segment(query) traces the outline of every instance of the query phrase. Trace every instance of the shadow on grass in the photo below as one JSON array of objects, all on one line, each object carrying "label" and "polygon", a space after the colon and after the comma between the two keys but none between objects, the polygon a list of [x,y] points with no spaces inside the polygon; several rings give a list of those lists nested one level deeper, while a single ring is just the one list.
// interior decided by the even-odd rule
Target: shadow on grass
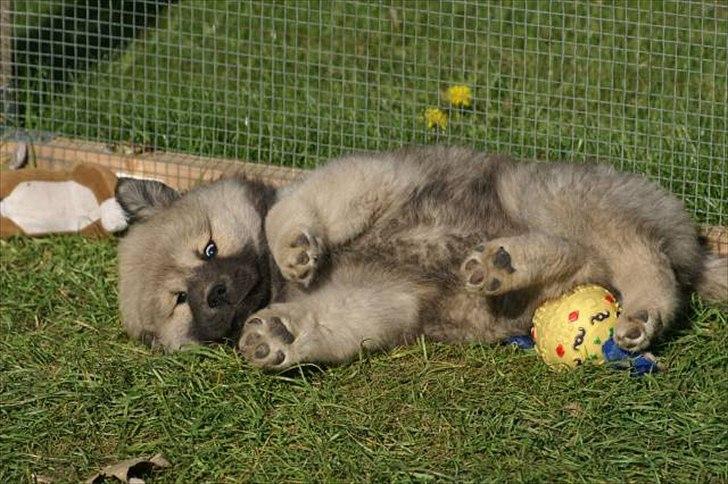
[{"label": "shadow on grass", "polygon": [[64,91],[70,87],[77,77],[101,62],[117,55],[145,29],[156,25],[159,16],[165,8],[177,2],[177,0],[76,0],[50,10],[36,25],[23,30],[17,28],[13,46],[14,58],[14,75],[17,87],[26,91],[25,99],[15,99],[19,104],[15,106],[15,122],[22,125],[25,109],[24,103],[41,103],[47,95]]}]

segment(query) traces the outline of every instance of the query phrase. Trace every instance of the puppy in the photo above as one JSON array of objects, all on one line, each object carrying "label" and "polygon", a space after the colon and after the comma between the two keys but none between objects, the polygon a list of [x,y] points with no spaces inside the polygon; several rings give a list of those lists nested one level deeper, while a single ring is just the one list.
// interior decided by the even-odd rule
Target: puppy
[{"label": "puppy", "polygon": [[529,332],[533,312],[545,299],[561,295],[579,283],[599,283],[616,292],[623,308],[615,329],[615,342],[632,352],[648,347],[673,321],[687,294],[695,290],[710,300],[728,301],[728,260],[706,252],[699,242],[694,224],[678,199],[642,177],[619,173],[608,166],[521,162],[458,148],[430,147],[342,157],[316,169],[298,184],[279,191],[258,182],[233,177],[206,184],[182,195],[157,182],[122,179],[117,188],[117,197],[133,223],[119,247],[121,317],[129,335],[174,350],[190,343],[232,341],[253,365],[273,370],[307,362],[338,364],[352,358],[363,348],[375,350],[409,343],[420,335],[439,341],[493,342]]}]

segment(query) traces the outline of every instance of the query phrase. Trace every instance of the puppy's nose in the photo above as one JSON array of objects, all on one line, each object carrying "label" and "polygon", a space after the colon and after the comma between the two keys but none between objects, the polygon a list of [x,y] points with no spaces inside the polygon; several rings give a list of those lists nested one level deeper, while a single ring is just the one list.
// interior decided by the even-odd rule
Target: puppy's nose
[{"label": "puppy's nose", "polygon": [[227,290],[225,284],[221,283],[218,283],[211,288],[208,292],[207,297],[207,303],[210,308],[215,308],[224,304],[228,304]]}]

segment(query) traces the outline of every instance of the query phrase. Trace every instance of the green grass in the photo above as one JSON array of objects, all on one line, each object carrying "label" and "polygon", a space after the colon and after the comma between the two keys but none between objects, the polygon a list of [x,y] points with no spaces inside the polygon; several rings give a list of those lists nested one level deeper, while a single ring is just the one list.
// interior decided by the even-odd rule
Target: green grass
[{"label": "green grass", "polygon": [[621,481],[721,482],[728,480],[728,353],[728,314],[694,301],[686,317],[693,325],[674,334],[657,351],[669,368],[668,372],[639,379],[603,368],[582,368],[560,374],[550,372],[532,352],[478,345],[450,346],[429,343],[368,356],[345,367],[270,375],[251,368],[230,349],[216,348],[166,355],[147,350],[124,337],[117,315],[115,242],[93,242],[78,237],[0,241],[0,482],[29,482],[33,473],[71,482],[90,476],[98,467],[124,458],[163,452],[175,466],[155,476],[153,482],[420,481],[432,480]]},{"label": "green grass", "polygon": [[[393,1],[389,6],[376,2],[183,0],[153,16],[154,5],[125,0],[116,11],[83,7],[72,14],[90,17],[72,22],[52,21],[72,12],[45,1],[22,0],[16,8],[19,38],[34,42],[18,58],[25,126],[89,139],[146,143],[161,149],[295,166],[310,166],[352,149],[383,149],[408,143],[451,142],[532,158],[578,161],[600,159],[650,176],[681,197],[702,222],[728,224],[728,9],[719,2],[647,1],[621,3],[568,1],[538,2]],[[426,129],[421,117],[425,107],[444,104],[440,91],[453,82],[472,86],[476,104],[470,111],[452,111],[448,128],[440,134]],[[150,28],[103,30],[103,25],[133,20]]]},{"label": "green grass", "polygon": [[[306,167],[351,149],[382,149],[412,142],[456,142],[525,157],[582,161],[596,158],[650,176],[681,197],[701,222],[728,223],[728,10],[719,3],[626,1],[616,8],[609,2],[392,2],[392,9],[373,2],[257,2],[183,0],[153,16],[154,6],[125,0],[116,11],[88,8],[85,2],[16,0],[16,34],[28,51],[17,53],[22,123],[27,128],[107,142],[131,141],[176,151]],[[694,301],[684,318],[689,324],[657,349],[670,371],[639,379],[602,368],[582,368],[558,375],[549,371],[533,353],[499,347],[422,344],[364,358],[345,367],[270,375],[254,370],[230,350],[216,347],[171,355],[155,353],[127,340],[117,319],[115,242],[56,237],[0,242],[0,482],[30,481],[32,472],[72,483],[119,459],[163,452],[175,466],[152,479],[156,482],[508,480],[727,482],[728,474],[728,314]],[[421,116],[426,106],[443,105],[441,90],[453,82],[473,87],[475,108],[452,113],[444,132],[426,131]],[[118,28],[130,21],[150,27],[138,30]]]}]

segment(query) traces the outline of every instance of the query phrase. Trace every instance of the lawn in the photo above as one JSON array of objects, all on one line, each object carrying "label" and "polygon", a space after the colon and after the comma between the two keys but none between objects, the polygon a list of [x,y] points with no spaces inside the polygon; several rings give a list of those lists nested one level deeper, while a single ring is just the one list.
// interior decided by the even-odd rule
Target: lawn
[{"label": "lawn", "polygon": [[119,459],[163,452],[174,467],[156,475],[153,482],[338,481],[514,480],[724,482],[728,479],[728,352],[728,315],[695,301],[684,318],[693,324],[679,331],[656,351],[670,369],[662,374],[640,378],[604,368],[582,368],[557,375],[546,368],[534,353],[503,347],[424,344],[366,357],[347,366],[323,370],[312,368],[274,376],[251,368],[230,349],[217,348],[167,355],[153,352],[127,339],[120,328],[116,306],[115,242],[90,241],[77,237],[0,241],[0,482],[30,481],[32,472],[70,482],[90,476],[96,468]]},{"label": "lawn", "polygon": [[[105,2],[15,1],[19,56],[21,118],[23,127],[101,141],[146,143],[159,149],[305,167],[352,149],[380,149],[412,142],[454,142],[541,159],[599,160],[652,177],[682,198],[698,222],[728,224],[728,10],[716,2],[629,2],[615,8],[607,2],[424,2],[260,2],[182,0],[162,9],[157,2],[119,1],[117,11],[94,6]],[[620,481],[728,482],[728,314],[694,299],[680,320],[685,323],[655,349],[669,370],[653,377],[631,378],[625,372],[586,367],[562,374],[549,371],[534,353],[501,346],[420,344],[362,358],[347,366],[325,369],[310,367],[277,375],[254,370],[228,348],[208,348],[170,355],[154,352],[127,340],[119,322],[116,293],[116,242],[68,237],[0,241],[0,482],[30,482],[34,473],[73,483],[120,459],[162,452],[174,466],[153,476],[152,482],[329,481]],[[421,117],[427,106],[447,107],[441,91],[452,83],[465,83],[473,89],[474,107],[450,111],[447,129],[427,130]]]}]

